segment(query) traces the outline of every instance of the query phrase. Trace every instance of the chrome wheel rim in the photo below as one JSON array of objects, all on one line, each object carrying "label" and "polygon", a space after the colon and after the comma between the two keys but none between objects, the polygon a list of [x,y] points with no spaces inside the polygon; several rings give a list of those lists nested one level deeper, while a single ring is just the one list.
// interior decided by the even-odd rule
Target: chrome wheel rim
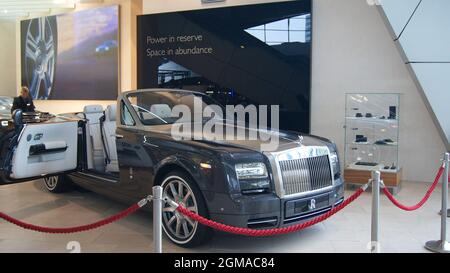
[{"label": "chrome wheel rim", "polygon": [[44,181],[46,186],[49,190],[53,190],[57,186],[59,178],[58,176],[54,176],[50,177],[44,178]]},{"label": "chrome wheel rim", "polygon": [[[164,229],[167,235],[174,241],[181,244],[189,242],[191,240],[197,229],[198,222],[191,219],[178,212],[165,201],[163,208],[163,215]],[[193,212],[198,213],[198,208],[196,199],[192,190],[185,180],[177,176],[173,176],[166,178],[162,184],[164,197],[176,202]]]},{"label": "chrome wheel rim", "polygon": [[[54,78],[56,48],[55,46],[57,41],[53,35],[52,27],[48,18],[43,17],[41,18],[31,19],[27,29],[25,47],[25,66],[27,78],[27,82],[29,87],[30,93],[33,99],[48,99],[51,94]],[[43,91],[41,96],[40,91],[43,84]]]}]

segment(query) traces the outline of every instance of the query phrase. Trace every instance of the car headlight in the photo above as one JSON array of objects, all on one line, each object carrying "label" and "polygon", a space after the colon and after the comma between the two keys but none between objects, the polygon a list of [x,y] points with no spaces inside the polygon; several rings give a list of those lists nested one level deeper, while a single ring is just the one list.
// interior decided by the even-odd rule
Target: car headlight
[{"label": "car headlight", "polygon": [[340,168],[338,155],[337,152],[332,152],[330,155],[330,159],[333,172],[334,175],[338,174],[340,172]]},{"label": "car headlight", "polygon": [[257,193],[266,192],[270,187],[270,182],[265,164],[261,162],[257,162],[253,163],[246,163],[236,164],[235,167],[236,174],[240,184],[241,190],[244,193]]},{"label": "car headlight", "polygon": [[266,167],[264,163],[259,162],[257,163],[247,163],[237,164],[235,165],[235,169],[237,176],[238,180],[249,179],[267,178],[267,171]]}]

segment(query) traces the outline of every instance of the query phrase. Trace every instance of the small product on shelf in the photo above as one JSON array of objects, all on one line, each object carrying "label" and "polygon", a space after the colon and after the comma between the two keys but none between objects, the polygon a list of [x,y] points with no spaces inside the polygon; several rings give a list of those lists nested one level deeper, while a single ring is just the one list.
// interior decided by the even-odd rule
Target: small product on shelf
[{"label": "small product on shelf", "polygon": [[363,135],[356,135],[356,138],[355,143],[366,143],[368,142],[368,138]]},{"label": "small product on shelf", "polygon": [[348,169],[362,171],[368,171],[381,170],[385,169],[385,165],[374,162],[368,162],[358,161],[360,162],[355,162],[348,165],[347,168]]},{"label": "small product on shelf", "polygon": [[377,166],[378,164],[379,163],[371,162],[356,162],[355,165],[370,166]]},{"label": "small product on shelf", "polygon": [[387,139],[378,140],[374,142],[374,144],[379,145],[396,145],[396,142],[391,139],[387,138]]},{"label": "small product on shelf", "polygon": [[397,113],[396,115],[397,109],[397,107],[395,106],[389,106],[389,119],[397,119]]}]

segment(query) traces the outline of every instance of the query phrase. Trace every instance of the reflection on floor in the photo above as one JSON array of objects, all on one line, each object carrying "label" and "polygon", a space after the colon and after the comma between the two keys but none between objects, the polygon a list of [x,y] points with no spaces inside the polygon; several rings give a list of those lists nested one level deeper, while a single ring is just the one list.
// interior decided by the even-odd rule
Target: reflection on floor
[{"label": "reflection on floor", "polygon": [[[365,193],[361,198],[331,219],[303,231],[287,235],[265,238],[252,238],[218,233],[207,245],[193,249],[186,249],[175,246],[164,237],[163,252],[368,252],[367,245],[370,239],[370,210],[371,198],[370,193]],[[0,220],[0,252],[69,252],[66,245],[73,240],[80,243],[82,252],[152,252],[152,228],[151,213],[141,212],[105,227],[89,232],[66,235],[50,235],[24,230]],[[80,225],[90,223],[123,210],[125,206],[93,193],[75,192],[57,195],[48,193],[43,187],[41,180],[15,185],[1,186],[0,191],[0,211],[31,223],[54,227]],[[394,207],[385,197],[381,198],[381,242],[382,252],[427,252],[423,247],[425,241],[439,239],[440,218],[437,213],[440,208],[440,189],[437,189],[430,200],[421,210],[414,212],[403,212]],[[398,198],[406,204],[416,203],[427,190],[429,184],[403,182],[403,188]],[[347,191],[346,196],[352,193]]]}]

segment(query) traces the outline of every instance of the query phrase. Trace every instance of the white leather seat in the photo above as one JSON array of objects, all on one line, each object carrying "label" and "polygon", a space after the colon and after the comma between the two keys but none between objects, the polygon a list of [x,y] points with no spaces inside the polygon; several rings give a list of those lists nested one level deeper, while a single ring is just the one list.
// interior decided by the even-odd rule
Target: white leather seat
[{"label": "white leather seat", "polygon": [[88,166],[89,168],[93,168],[99,171],[104,171],[105,163],[105,157],[103,149],[103,144],[101,138],[100,119],[103,115],[103,107],[100,105],[86,105],[83,111],[88,121],[88,126],[90,139],[89,137],[88,142],[88,151],[90,147],[91,152],[90,152],[93,162],[93,166]]},{"label": "white leather seat", "polygon": [[170,106],[166,104],[152,104],[150,108],[150,112],[157,116],[157,117],[164,118],[172,117],[172,112]]},{"label": "white leather seat", "polygon": [[105,111],[105,120],[103,124],[103,133],[105,144],[106,149],[109,160],[106,165],[106,171],[111,172],[119,172],[118,159],[116,145],[116,136],[115,138],[116,130],[116,104],[111,104],[113,105],[108,105]]}]

